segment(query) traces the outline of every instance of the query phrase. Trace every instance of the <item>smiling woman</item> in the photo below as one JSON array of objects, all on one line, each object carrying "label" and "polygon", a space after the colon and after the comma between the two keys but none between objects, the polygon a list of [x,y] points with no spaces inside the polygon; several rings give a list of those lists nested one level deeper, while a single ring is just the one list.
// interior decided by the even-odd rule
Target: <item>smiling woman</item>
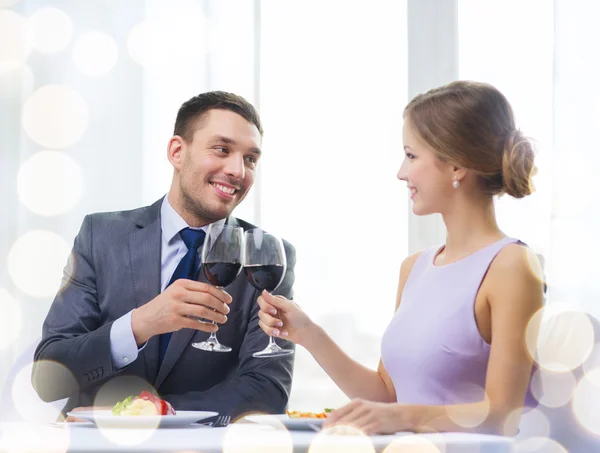
[{"label": "smiling woman", "polygon": [[325,425],[348,424],[357,427],[368,434],[404,431],[464,431],[512,435],[516,432],[522,407],[536,404],[529,390],[532,372],[532,356],[526,347],[526,337],[537,334],[537,326],[529,323],[543,302],[543,287],[535,257],[519,240],[505,235],[497,226],[492,196],[503,192],[519,199],[531,193],[530,179],[535,168],[531,145],[516,129],[511,107],[506,98],[492,85],[459,80],[416,96],[405,108],[403,138],[406,157],[396,176],[411,188],[414,214],[441,214],[447,229],[446,244],[411,255],[403,261],[398,279],[396,311],[383,335],[380,364],[375,372],[347,356],[322,327],[310,319],[297,303],[265,293],[259,298],[261,327],[266,333],[288,339],[305,347],[352,401],[329,415]]}]

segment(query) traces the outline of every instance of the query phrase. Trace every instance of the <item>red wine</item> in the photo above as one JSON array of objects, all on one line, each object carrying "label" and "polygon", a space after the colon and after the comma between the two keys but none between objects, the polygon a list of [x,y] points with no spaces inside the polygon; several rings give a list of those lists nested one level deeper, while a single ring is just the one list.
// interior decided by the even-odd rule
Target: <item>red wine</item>
[{"label": "red wine", "polygon": [[284,265],[249,265],[244,267],[244,270],[251,284],[257,289],[261,291],[265,289],[270,292],[274,290],[278,286],[282,279],[284,271]]},{"label": "red wine", "polygon": [[235,280],[241,269],[241,262],[210,262],[208,263],[203,263],[204,272],[208,280],[213,286],[224,287],[229,285]]}]

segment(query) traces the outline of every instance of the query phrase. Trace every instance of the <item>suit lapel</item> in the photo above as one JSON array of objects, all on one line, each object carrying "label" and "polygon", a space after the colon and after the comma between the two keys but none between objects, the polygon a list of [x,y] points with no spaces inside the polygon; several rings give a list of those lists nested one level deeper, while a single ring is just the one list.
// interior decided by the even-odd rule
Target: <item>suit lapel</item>
[{"label": "suit lapel", "polygon": [[234,227],[238,227],[240,226],[236,218],[232,216],[230,216],[226,219],[225,224]]},{"label": "suit lapel", "polygon": [[[172,370],[175,364],[183,352],[190,344],[194,335],[197,331],[194,329],[189,329],[185,328],[173,333],[169,342],[169,344],[161,365],[158,371],[158,375],[156,379],[155,386],[158,389]],[[206,283],[208,282],[201,268],[198,277],[198,281]],[[209,337],[207,333],[205,337]]]},{"label": "suit lapel", "polygon": [[[185,348],[189,346],[195,333],[198,332],[194,329],[181,329],[172,335],[162,363],[158,371],[158,375],[155,382],[155,388],[159,388],[173,368],[178,359],[179,359]],[[226,224],[234,226],[239,226],[236,218],[231,216],[226,219]],[[197,280],[201,282],[207,283],[207,280],[201,267],[200,269]],[[209,337],[207,333],[205,337]]]},{"label": "suit lapel", "polygon": [[[161,275],[161,233],[160,210],[161,199],[142,213],[136,222],[139,229],[131,234],[129,240],[129,253],[132,271],[136,307],[140,307],[154,298],[160,293]],[[157,374],[158,350],[158,337],[154,336],[148,341],[143,353],[149,382],[153,382]]]}]

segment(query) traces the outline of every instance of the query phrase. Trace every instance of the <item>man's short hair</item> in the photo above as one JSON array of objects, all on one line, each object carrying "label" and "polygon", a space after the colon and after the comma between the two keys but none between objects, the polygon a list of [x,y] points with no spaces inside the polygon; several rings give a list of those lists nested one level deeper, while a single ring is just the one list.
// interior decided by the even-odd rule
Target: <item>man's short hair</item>
[{"label": "man's short hair", "polygon": [[236,94],[220,91],[212,91],[197,95],[182,104],[178,112],[174,129],[174,135],[180,136],[187,142],[192,142],[195,130],[201,127],[201,123],[211,109],[217,109],[228,110],[238,114],[255,125],[262,136],[263,131],[259,115],[253,105],[242,97]]}]

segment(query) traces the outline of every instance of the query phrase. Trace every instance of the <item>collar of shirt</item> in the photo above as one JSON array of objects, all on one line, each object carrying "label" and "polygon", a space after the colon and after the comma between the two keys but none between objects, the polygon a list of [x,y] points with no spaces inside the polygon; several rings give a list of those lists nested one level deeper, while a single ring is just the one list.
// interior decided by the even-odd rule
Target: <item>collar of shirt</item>
[{"label": "collar of shirt", "polygon": [[[172,245],[174,240],[175,241],[181,240],[179,233],[184,228],[200,229],[206,232],[210,224],[199,228],[191,228],[185,221],[174,209],[170,204],[168,200],[168,195],[165,196],[161,205],[161,226],[163,239],[166,244]],[[216,225],[221,225],[225,224],[226,219],[221,219],[213,223]]]}]

